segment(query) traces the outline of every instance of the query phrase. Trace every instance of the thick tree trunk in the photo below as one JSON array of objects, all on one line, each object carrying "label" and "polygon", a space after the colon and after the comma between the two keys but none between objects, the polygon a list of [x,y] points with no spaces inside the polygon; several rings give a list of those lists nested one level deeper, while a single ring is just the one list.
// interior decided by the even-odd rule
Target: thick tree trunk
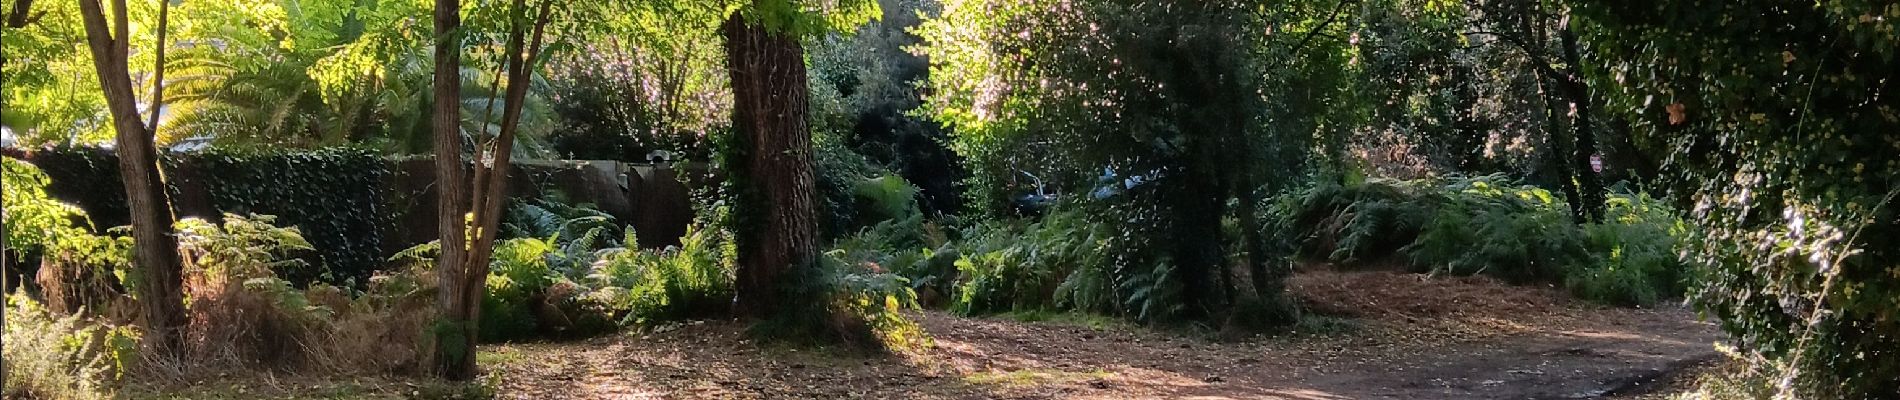
[{"label": "thick tree trunk", "polygon": [[735,177],[744,225],[737,228],[740,234],[736,308],[740,314],[760,318],[769,317],[781,308],[779,290],[791,270],[815,267],[818,231],[815,216],[815,192],[811,136],[807,125],[808,87],[802,47],[797,39],[747,21],[743,15],[733,14],[722,27],[734,95],[734,130],[743,154],[730,162],[736,164]]},{"label": "thick tree trunk", "polygon": [[175,219],[159,167],[153,131],[141,121],[128,72],[128,24],[124,0],[113,0],[116,25],[108,27],[105,14],[98,0],[80,0],[89,49],[92,54],[116,133],[115,143],[132,223],[135,246],[134,260],[141,275],[141,285],[138,290],[142,313],[141,318],[150,347],[163,354],[176,352],[183,346],[182,329],[185,324],[181,290],[181,263],[173,230]]},{"label": "thick tree trunk", "polygon": [[1166,203],[1173,214],[1170,230],[1173,246],[1174,278],[1182,285],[1181,304],[1185,306],[1181,318],[1194,319],[1210,315],[1223,308],[1219,301],[1225,288],[1215,287],[1224,282],[1216,275],[1227,268],[1221,228],[1226,190],[1211,176],[1212,172],[1194,172],[1175,177],[1184,181],[1177,185],[1169,185],[1170,193],[1163,195],[1173,198]]},{"label": "thick tree trunk", "polygon": [[14,6],[12,12],[7,16],[6,25],[8,28],[17,29],[23,28],[36,18],[30,11],[33,0],[13,0]]},{"label": "thick tree trunk", "polygon": [[434,19],[435,35],[432,124],[437,179],[438,229],[441,250],[437,265],[437,296],[439,315],[431,333],[435,344],[433,358],[441,376],[450,380],[467,380],[473,378],[475,371],[475,349],[480,301],[470,294],[466,283],[469,270],[465,262],[468,241],[465,216],[469,209],[470,190],[462,154],[460,123],[460,37],[459,2],[455,0],[436,0]]}]

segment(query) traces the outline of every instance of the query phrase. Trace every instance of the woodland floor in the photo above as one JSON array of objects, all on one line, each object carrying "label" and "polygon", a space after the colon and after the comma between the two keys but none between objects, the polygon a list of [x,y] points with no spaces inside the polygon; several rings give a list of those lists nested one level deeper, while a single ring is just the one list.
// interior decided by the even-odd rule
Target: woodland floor
[{"label": "woodland floor", "polygon": [[[1546,399],[1655,397],[1676,389],[1683,376],[1716,359],[1717,329],[1678,305],[1649,309],[1607,308],[1576,302],[1555,288],[1510,286],[1485,278],[1433,278],[1405,273],[1312,271],[1296,274],[1289,286],[1313,312],[1326,316],[1295,334],[1213,342],[1200,335],[1156,331],[1096,318],[1061,316],[1036,323],[1007,318],[965,318],[935,311],[914,314],[935,344],[886,356],[839,356],[832,352],[761,347],[745,338],[743,325],[735,321],[705,321],[572,342],[489,346],[481,356],[500,399],[799,398],[944,399],[1141,398],[1328,399]],[[255,395],[288,398],[410,397],[416,385],[354,382],[305,382],[257,386]]]}]

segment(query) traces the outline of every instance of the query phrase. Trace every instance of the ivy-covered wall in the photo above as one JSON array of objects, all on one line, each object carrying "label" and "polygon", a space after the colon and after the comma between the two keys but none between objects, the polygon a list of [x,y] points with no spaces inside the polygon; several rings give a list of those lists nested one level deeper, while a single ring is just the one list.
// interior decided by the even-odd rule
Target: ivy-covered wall
[{"label": "ivy-covered wall", "polygon": [[[217,221],[225,213],[277,215],[279,223],[296,225],[317,250],[299,257],[309,265],[280,270],[281,275],[299,285],[315,281],[360,285],[394,252],[436,239],[433,161],[427,158],[387,159],[363,148],[331,148],[318,150],[216,151],[166,154],[162,163],[177,215]],[[686,183],[674,178],[677,170],[598,161],[519,161],[510,178],[510,197],[522,198],[559,197],[576,204],[592,204],[641,231],[642,246],[660,247],[674,244],[693,216]],[[7,153],[39,166],[50,177],[49,196],[85,209],[99,232],[130,223],[115,156],[109,151],[92,148],[53,148]]]},{"label": "ivy-covered wall", "polygon": [[[362,149],[336,148],[308,151],[220,151],[166,155],[162,163],[176,214],[181,218],[195,217],[218,221],[224,213],[277,215],[279,223],[297,226],[317,250],[299,257],[307,265],[285,268],[278,272],[287,279],[301,284],[317,280],[339,283],[360,284],[381,264],[384,229],[394,217],[386,211],[383,178],[388,172],[388,165],[371,152]],[[49,196],[84,208],[99,231],[130,223],[115,154],[96,148],[49,148],[26,153],[27,160],[44,170],[50,179]]]}]

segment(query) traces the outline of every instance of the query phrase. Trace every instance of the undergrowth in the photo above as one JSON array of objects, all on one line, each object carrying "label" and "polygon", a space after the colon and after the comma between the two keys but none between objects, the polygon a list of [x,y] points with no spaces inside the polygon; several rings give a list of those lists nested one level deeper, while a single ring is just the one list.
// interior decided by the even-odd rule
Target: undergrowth
[{"label": "undergrowth", "polygon": [[87,319],[85,314],[55,315],[23,293],[16,292],[6,297],[4,342],[5,388],[0,397],[11,399],[68,399],[81,400],[114,398],[120,379],[137,356],[137,331],[131,327],[97,324]]},{"label": "undergrowth", "polygon": [[1573,224],[1568,205],[1545,189],[1513,183],[1499,175],[1403,181],[1374,179],[1348,184],[1326,183],[1282,197],[1273,208],[1281,228],[1299,234],[1296,244],[1302,255],[1351,265],[1397,259],[1421,272],[1467,275],[1484,274],[1517,283],[1559,283],[1581,298],[1607,304],[1633,306],[1647,305],[1683,294],[1684,265],[1677,258],[1678,242],[1687,235],[1686,225],[1666,206],[1643,193],[1616,193],[1609,197],[1607,218],[1601,223]]}]

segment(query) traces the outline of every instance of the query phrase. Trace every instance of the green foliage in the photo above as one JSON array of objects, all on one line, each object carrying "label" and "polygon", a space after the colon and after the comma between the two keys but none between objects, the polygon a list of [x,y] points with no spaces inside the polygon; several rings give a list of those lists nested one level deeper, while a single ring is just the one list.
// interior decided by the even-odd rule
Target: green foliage
[{"label": "green foliage", "polygon": [[90,224],[83,211],[76,207],[50,198],[45,191],[50,179],[35,166],[9,157],[0,158],[0,167],[5,168],[0,174],[0,184],[5,185],[0,197],[4,199],[5,216],[4,227],[6,248],[16,255],[41,250],[61,238],[86,233],[87,226],[78,226],[79,221]]},{"label": "green foliage", "polygon": [[14,293],[7,296],[4,357],[6,363],[4,396],[9,398],[106,399],[113,398],[123,372],[137,356],[137,334],[132,328],[94,325],[85,320],[83,314],[64,316],[52,315],[38,303],[24,293]]},{"label": "green foliage", "polygon": [[1565,281],[1566,286],[1581,297],[1624,306],[1653,304],[1678,295],[1691,284],[1689,266],[1679,259],[1678,250],[1685,247],[1692,231],[1687,223],[1676,217],[1671,209],[1657,200],[1641,194],[1626,196],[1613,196],[1608,200],[1606,223],[1584,226],[1587,246],[1598,261],[1578,271],[1572,271]]},{"label": "green foliage", "polygon": [[812,128],[825,141],[830,137],[874,164],[884,166],[922,189],[924,211],[932,215],[958,212],[958,189],[954,184],[962,175],[958,160],[946,146],[949,133],[928,117],[916,112],[923,101],[919,89],[927,77],[929,64],[926,59],[907,50],[921,41],[908,31],[936,12],[936,2],[921,0],[884,0],[879,2],[883,14],[880,20],[866,24],[854,32],[829,35],[809,46]]},{"label": "green foliage", "polygon": [[[627,248],[606,249],[601,252],[601,261],[596,265],[585,281],[599,288],[590,298],[602,304],[625,324],[641,324],[713,315],[728,308],[734,290],[733,283],[736,266],[736,250],[729,234],[703,225],[695,225],[681,239],[681,245],[656,252]],[[630,235],[625,243],[635,243]]]},{"label": "green foliage", "polygon": [[556,152],[566,157],[644,162],[651,151],[662,150],[675,153],[674,159],[707,160],[711,155],[711,139],[728,129],[731,98],[727,74],[710,72],[722,69],[724,60],[718,29],[724,10],[709,2],[675,1],[645,2],[581,2],[575,5],[575,20],[591,20],[574,30],[579,39],[572,49],[552,57],[547,78],[552,110],[560,116],[559,128],[548,137]]},{"label": "green foliage", "polygon": [[1108,266],[1111,250],[1104,248],[1107,234],[1103,226],[1091,222],[1080,212],[1055,212],[1044,219],[1018,228],[1003,224],[979,225],[966,232],[957,252],[963,257],[955,262],[961,284],[951,309],[961,313],[976,314],[1053,309],[1068,309],[1081,311],[1114,312],[1117,294],[1111,278],[1104,271]]},{"label": "green foliage", "polygon": [[848,31],[879,16],[879,3],[874,0],[843,0],[821,1],[799,0],[753,0],[748,3],[729,6],[738,8],[731,11],[753,23],[761,25],[772,31],[786,36],[803,39],[840,31]]},{"label": "green foliage", "polygon": [[[301,286],[316,281],[360,287],[380,264],[384,232],[394,224],[395,212],[387,203],[384,180],[390,173],[388,161],[364,148],[332,148],[317,150],[217,150],[173,155],[160,161],[180,212],[202,211],[275,215],[283,223],[297,226],[315,250],[296,254],[306,265],[285,267],[279,275]],[[50,178],[44,191],[83,208],[100,228],[130,224],[124,190],[118,179],[116,156],[93,148],[58,147],[34,151],[28,158]],[[208,194],[209,198],[186,199],[181,193]],[[209,209],[185,209],[186,204]]]},{"label": "green foliage", "polygon": [[[0,23],[0,46],[5,48],[0,67],[0,103],[5,104],[5,112],[0,114],[0,125],[12,131],[24,147],[51,144],[90,144],[109,140],[113,133],[105,118],[105,103],[90,52],[86,50],[78,3],[60,2],[19,2],[0,4],[0,15],[12,16],[23,12],[32,17],[32,22],[20,27]],[[154,17],[156,1],[128,1],[127,6],[132,19]],[[149,45],[153,38],[147,23],[130,28],[134,47]],[[133,55],[128,67],[137,71],[147,71],[153,64],[149,55]],[[13,8],[31,4],[31,10],[17,10]]]},{"label": "green foliage", "polygon": [[1437,271],[1456,274],[1488,274],[1518,283],[1561,280],[1569,266],[1588,263],[1590,255],[1583,246],[1582,231],[1572,223],[1564,207],[1548,191],[1532,187],[1503,185],[1493,177],[1449,182],[1433,194],[1437,203],[1430,223],[1424,227],[1413,244],[1401,249],[1417,265],[1431,266]]},{"label": "green foliage", "polygon": [[869,162],[866,157],[845,147],[832,135],[819,135],[815,146],[818,152],[814,167],[819,193],[822,232],[829,238],[837,238],[890,221],[899,221],[921,217],[922,213],[917,201],[919,190],[905,179]]},{"label": "green foliage", "polygon": [[858,349],[880,351],[920,345],[929,340],[918,326],[902,314],[904,310],[918,308],[916,297],[908,279],[896,274],[873,262],[840,259],[848,252],[832,251],[819,258],[817,266],[793,269],[794,273],[777,283],[779,292],[776,298],[785,300],[787,305],[779,313],[753,326],[752,334],[765,340],[808,345],[841,344]]},{"label": "green foliage", "polygon": [[[635,232],[627,227],[619,239],[604,235],[615,224],[608,216],[586,205],[569,205],[552,198],[514,204],[506,226],[514,237],[498,241],[490,265],[479,330],[483,341],[507,341],[549,337],[593,335],[625,325],[639,325],[716,315],[727,309],[733,295],[736,250],[729,232],[709,227],[704,220],[689,227],[679,246],[658,250],[640,250]],[[440,244],[433,242],[403,250],[388,261],[418,269],[431,269]]]},{"label": "green foliage", "polygon": [[1896,180],[1900,175],[1900,135],[1900,98],[1891,95],[1891,77],[1900,74],[1900,9],[1890,1],[1846,0],[1796,4],[1767,1],[1699,2],[1677,1],[1642,2],[1576,1],[1574,21],[1595,57],[1586,67],[1595,86],[1603,89],[1604,108],[1632,123],[1632,135],[1648,154],[1668,155],[1671,201],[1688,210],[1699,231],[1686,252],[1698,273],[1694,301],[1740,341],[1751,367],[1769,371],[1777,398],[1879,398],[1900,392],[1900,318],[1892,305],[1900,295],[1900,208],[1894,204]]},{"label": "green foliage", "polygon": [[482,304],[479,333],[483,342],[497,342],[531,337],[536,332],[537,322],[534,314],[538,299],[553,283],[557,276],[549,267],[547,255],[554,252],[554,245],[540,239],[524,238],[496,241]]},{"label": "green foliage", "polygon": [[1610,202],[1610,218],[1602,224],[1574,225],[1566,205],[1545,189],[1514,185],[1497,175],[1467,178],[1403,181],[1376,179],[1349,185],[1324,184],[1283,197],[1274,208],[1282,227],[1299,231],[1298,244],[1305,255],[1347,263],[1379,262],[1395,256],[1420,269],[1436,273],[1488,275],[1519,283],[1546,282],[1563,284],[1575,294],[1589,300],[1618,305],[1646,305],[1679,295],[1684,289],[1683,271],[1688,267],[1677,259],[1678,248],[1690,231],[1669,207],[1643,194],[1618,194]]},{"label": "green foliage", "polygon": [[179,246],[191,268],[200,269],[208,279],[245,281],[253,278],[273,275],[276,270],[302,265],[302,260],[288,257],[294,252],[314,249],[296,227],[278,227],[272,224],[277,217],[266,215],[245,216],[225,213],[222,224],[216,224],[197,218],[180,219],[176,225]]},{"label": "green foliage", "polygon": [[93,233],[100,233],[109,228],[131,224],[124,190],[120,177],[116,156],[97,148],[56,146],[35,151],[29,158],[33,165],[49,178],[45,191],[56,198],[82,208],[93,221]]}]

